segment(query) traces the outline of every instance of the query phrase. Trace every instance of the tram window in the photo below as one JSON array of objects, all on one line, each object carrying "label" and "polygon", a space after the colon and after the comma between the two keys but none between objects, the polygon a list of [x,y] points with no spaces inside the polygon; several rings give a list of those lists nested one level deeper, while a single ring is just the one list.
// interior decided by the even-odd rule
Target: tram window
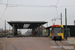
[{"label": "tram window", "polygon": [[62,28],[60,27],[57,27],[53,28],[53,33],[62,33]]}]

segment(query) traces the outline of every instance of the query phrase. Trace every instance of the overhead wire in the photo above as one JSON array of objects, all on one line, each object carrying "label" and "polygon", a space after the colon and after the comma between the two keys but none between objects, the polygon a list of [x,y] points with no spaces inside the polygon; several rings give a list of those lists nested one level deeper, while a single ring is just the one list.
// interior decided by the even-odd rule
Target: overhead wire
[{"label": "overhead wire", "polygon": [[4,15],[7,9],[7,7],[55,7],[56,9],[56,13],[58,17],[58,13],[57,8],[60,7],[75,7],[75,5],[63,6],[57,6],[59,2],[59,0],[57,1],[56,5],[45,6],[39,5],[29,5],[17,4],[9,4],[8,6],[8,1],[10,0],[7,0],[7,4],[3,3],[0,3],[2,5],[6,5],[5,9],[1,17],[0,16],[0,20]]},{"label": "overhead wire", "polygon": [[0,20],[4,15],[6,11],[7,7],[6,7],[1,17],[0,16]]},{"label": "overhead wire", "polygon": [[71,5],[65,6],[60,6],[52,5],[48,6],[36,5],[28,5],[16,4],[9,4],[8,7],[56,7],[54,8],[61,7],[75,7],[75,5]]},{"label": "overhead wire", "polygon": [[[8,7],[54,7],[55,5],[46,6],[38,5],[30,5],[18,4],[9,4]],[[2,5],[8,5],[5,3],[0,3]]]},{"label": "overhead wire", "polygon": [[59,2],[59,0],[58,0],[56,4],[56,8],[55,6],[56,10],[57,18],[58,16],[58,12],[57,8],[59,8],[57,6]]},{"label": "overhead wire", "polygon": [[[55,6],[54,4],[54,6],[56,10],[56,16],[58,17],[57,5],[58,5],[59,1],[60,0],[58,0],[56,4]],[[56,18],[54,19],[52,19],[53,26],[55,24]],[[53,21],[54,21],[54,22],[53,23]]]},{"label": "overhead wire", "polygon": [[6,5],[6,3],[0,3],[0,5]]},{"label": "overhead wire", "polygon": [[[18,4],[9,4],[8,7],[56,7],[54,8],[61,7],[75,7],[75,5],[71,5],[65,6],[57,6],[57,4],[55,5],[46,6],[38,5],[30,5]],[[5,3],[0,3],[2,5],[8,5]]]},{"label": "overhead wire", "polygon": [[59,1],[60,0],[58,0],[56,4],[56,7],[58,5]]},{"label": "overhead wire", "polygon": [[69,5],[67,6],[57,6],[60,7],[75,7],[75,5]]},{"label": "overhead wire", "polygon": [[7,0],[7,3],[4,11],[1,17],[0,16],[0,20],[4,15],[6,11],[8,6],[8,1],[10,0]]},{"label": "overhead wire", "polygon": [[[18,4],[9,4],[8,7],[54,7],[55,5],[46,6],[38,5],[30,5]],[[2,3],[0,3],[2,5],[6,5],[8,4]]]}]

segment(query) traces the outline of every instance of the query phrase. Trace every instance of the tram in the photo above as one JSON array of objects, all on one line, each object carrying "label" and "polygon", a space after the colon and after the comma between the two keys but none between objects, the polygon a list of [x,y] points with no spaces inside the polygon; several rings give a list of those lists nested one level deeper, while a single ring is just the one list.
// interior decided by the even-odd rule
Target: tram
[{"label": "tram", "polygon": [[50,37],[53,39],[64,39],[64,29],[63,25],[52,25],[50,29]]}]

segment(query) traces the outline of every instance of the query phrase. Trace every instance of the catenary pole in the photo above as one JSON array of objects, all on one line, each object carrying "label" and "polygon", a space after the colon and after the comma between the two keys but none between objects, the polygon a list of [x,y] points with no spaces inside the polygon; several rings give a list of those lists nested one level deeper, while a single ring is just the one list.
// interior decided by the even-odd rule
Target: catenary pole
[{"label": "catenary pole", "polygon": [[61,26],[62,24],[62,13],[60,13],[61,19]]},{"label": "catenary pole", "polygon": [[65,21],[66,31],[65,29],[66,33],[66,41],[67,39],[67,9],[65,7]]},{"label": "catenary pole", "polygon": [[6,19],[5,21],[5,36],[6,34]]}]

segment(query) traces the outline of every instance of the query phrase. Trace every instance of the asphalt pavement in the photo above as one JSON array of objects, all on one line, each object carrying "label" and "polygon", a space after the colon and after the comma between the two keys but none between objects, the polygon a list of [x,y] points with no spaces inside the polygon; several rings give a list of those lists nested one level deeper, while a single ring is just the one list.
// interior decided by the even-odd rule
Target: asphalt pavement
[{"label": "asphalt pavement", "polygon": [[[6,45],[7,49],[8,50],[74,50],[73,46],[74,47],[75,46],[70,45],[70,44],[63,40],[64,41],[55,41],[53,40],[49,37],[15,37],[17,38],[13,37],[15,38],[0,38],[1,41]],[[66,47],[66,48],[65,49],[65,47]],[[68,47],[69,47],[69,48],[68,49]],[[71,47],[71,48],[70,49],[70,47]]]}]

